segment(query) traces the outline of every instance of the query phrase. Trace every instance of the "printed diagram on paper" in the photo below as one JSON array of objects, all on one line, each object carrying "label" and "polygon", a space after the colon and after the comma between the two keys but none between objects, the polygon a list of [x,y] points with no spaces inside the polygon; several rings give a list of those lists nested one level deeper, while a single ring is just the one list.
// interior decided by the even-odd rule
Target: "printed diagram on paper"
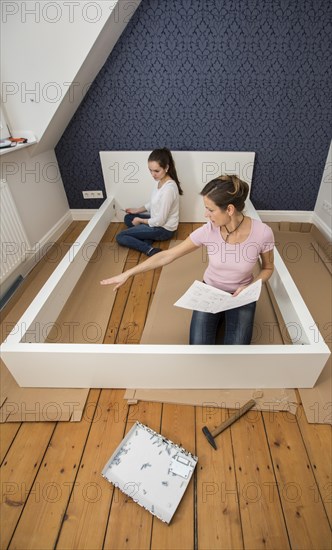
[{"label": "printed diagram on paper", "polygon": [[103,470],[102,475],[109,481],[154,515],[166,523],[170,522],[181,500],[188,485],[197,463],[197,457],[141,423],[136,423],[115,451]]},{"label": "printed diagram on paper", "polygon": [[260,278],[259,280],[250,285],[240,292],[238,296],[234,297],[229,293],[216,288],[196,280],[179,300],[174,304],[175,306],[198,311],[214,313],[236,308],[258,300],[261,292],[262,282]]}]

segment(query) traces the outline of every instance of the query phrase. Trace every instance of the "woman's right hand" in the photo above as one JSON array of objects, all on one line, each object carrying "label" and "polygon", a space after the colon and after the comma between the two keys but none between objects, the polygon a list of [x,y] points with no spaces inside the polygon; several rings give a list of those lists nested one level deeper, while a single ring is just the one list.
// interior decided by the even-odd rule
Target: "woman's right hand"
[{"label": "woman's right hand", "polygon": [[123,273],[116,276],[112,277],[108,279],[105,279],[101,281],[100,282],[101,285],[110,285],[114,284],[115,285],[113,289],[113,291],[117,290],[120,287],[126,282],[129,277],[126,273]]},{"label": "woman's right hand", "polygon": [[125,209],[125,212],[129,214],[137,214],[141,211],[140,210],[139,208],[129,208]]}]

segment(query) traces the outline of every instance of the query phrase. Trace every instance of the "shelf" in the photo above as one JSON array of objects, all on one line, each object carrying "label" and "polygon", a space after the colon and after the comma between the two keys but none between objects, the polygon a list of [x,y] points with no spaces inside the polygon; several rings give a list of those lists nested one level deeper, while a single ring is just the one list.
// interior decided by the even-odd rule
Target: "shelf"
[{"label": "shelf", "polygon": [[2,149],[0,149],[0,156],[12,153],[14,152],[30,146],[37,143],[37,139],[32,132],[28,131],[16,131],[12,133],[14,136],[26,138],[28,139],[28,143],[18,144],[15,146]]}]

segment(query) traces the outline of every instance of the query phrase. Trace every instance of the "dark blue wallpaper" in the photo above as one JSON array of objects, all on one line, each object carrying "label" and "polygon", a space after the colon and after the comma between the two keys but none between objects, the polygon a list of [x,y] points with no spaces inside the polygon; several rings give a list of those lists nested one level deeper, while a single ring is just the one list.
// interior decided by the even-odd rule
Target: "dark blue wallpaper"
[{"label": "dark blue wallpaper", "polygon": [[56,148],[56,153],[71,208],[98,207],[102,201],[83,201],[82,189],[103,189],[103,181],[99,157],[99,150],[149,150],[164,146],[174,150],[247,150],[257,152],[252,191],[253,201],[257,209],[313,210],[325,163],[331,136],[331,1],[327,0],[143,0],[69,124]]}]

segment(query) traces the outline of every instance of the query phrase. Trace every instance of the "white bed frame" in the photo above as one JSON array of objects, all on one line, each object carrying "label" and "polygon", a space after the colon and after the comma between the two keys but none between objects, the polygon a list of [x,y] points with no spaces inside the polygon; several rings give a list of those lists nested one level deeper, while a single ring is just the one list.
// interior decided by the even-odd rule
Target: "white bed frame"
[{"label": "white bed frame", "polygon": [[[27,387],[106,388],[244,388],[313,387],[330,354],[328,349],[279,254],[275,252],[275,271],[270,282],[276,301],[292,339],[292,345],[212,346],[164,345],[66,344],[45,343],[44,327],[56,322],[57,318],[86,266],[86,250],[97,246],[110,222],[123,219],[121,208],[139,206],[147,200],[154,183],[147,169],[148,151],[130,152],[101,152],[101,159],[107,193],[107,198],[16,325],[1,348],[3,360],[20,386]],[[222,173],[236,173],[250,184],[254,165],[254,153],[240,152],[183,152],[174,152],[175,161],[184,192],[181,202],[181,221],[203,222],[203,204],[199,192],[207,181]],[[249,215],[259,217],[249,200],[246,208]]]}]

